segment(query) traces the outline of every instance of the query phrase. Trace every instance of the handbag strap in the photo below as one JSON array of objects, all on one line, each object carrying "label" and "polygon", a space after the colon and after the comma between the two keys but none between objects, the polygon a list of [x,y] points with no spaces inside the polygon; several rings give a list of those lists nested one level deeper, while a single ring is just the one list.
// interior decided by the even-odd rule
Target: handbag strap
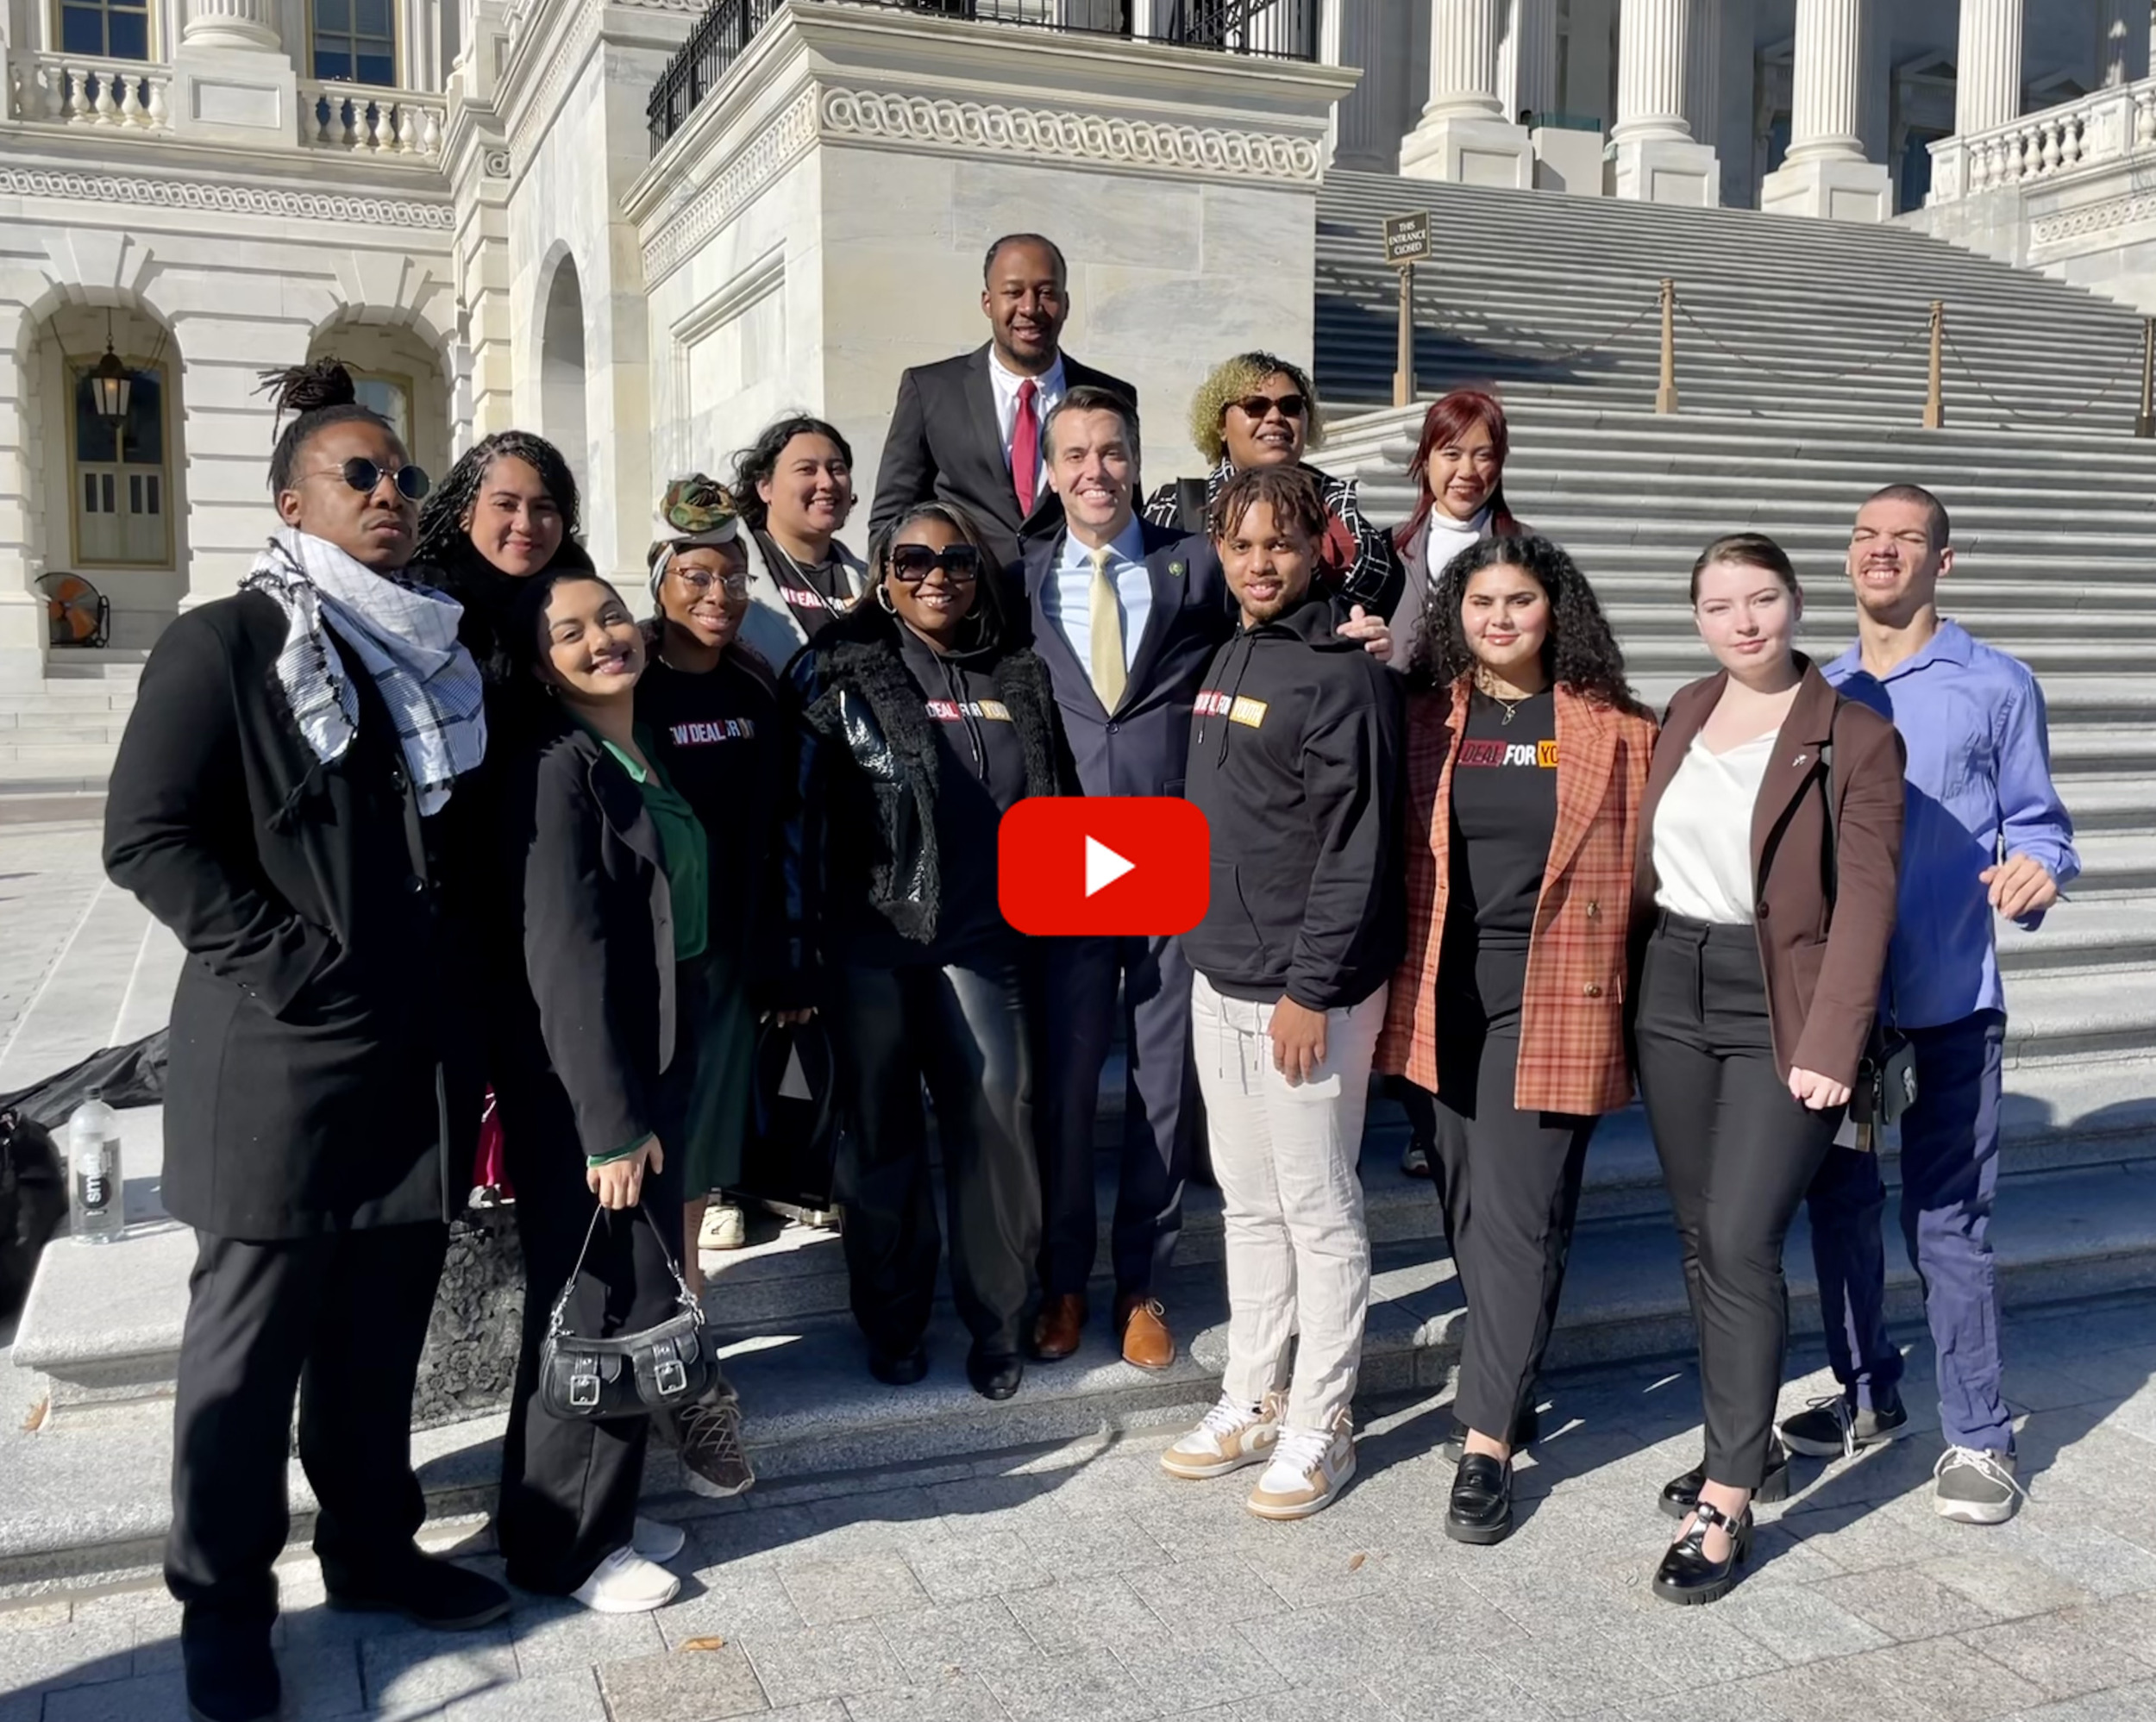
[{"label": "handbag strap", "polygon": [[[567,1306],[575,1291],[599,1224],[607,1210],[597,1204],[575,1264],[551,1308],[548,1334],[555,1338],[572,1337],[567,1318]],[[684,1310],[701,1314],[701,1305],[686,1284],[676,1258],[649,1210],[639,1202],[636,1210],[650,1225],[669,1272],[675,1280],[679,1300]]]},{"label": "handbag strap", "polygon": [[[1825,863],[1827,898],[1831,917],[1839,899],[1839,834],[1831,722],[1830,737],[1820,748],[1827,826]],[[1883,970],[1888,1026],[1896,1027],[1897,1016],[1895,1002],[1890,951]],[[1840,701],[1838,697],[1835,715],[1838,721]]]}]

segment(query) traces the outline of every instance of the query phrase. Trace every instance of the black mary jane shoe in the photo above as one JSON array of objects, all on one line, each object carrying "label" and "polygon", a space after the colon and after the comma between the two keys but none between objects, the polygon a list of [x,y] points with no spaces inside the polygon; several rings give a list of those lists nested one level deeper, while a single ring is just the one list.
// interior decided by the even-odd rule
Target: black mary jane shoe
[{"label": "black mary jane shoe", "polygon": [[[1749,1555],[1754,1523],[1749,1506],[1734,1518],[1708,1503],[1697,1506],[1691,1525],[1667,1550],[1652,1580],[1652,1591],[1660,1600],[1679,1605],[1703,1605],[1719,1600],[1735,1585],[1739,1568]],[[1709,1530],[1717,1526],[1727,1533],[1731,1544],[1727,1556],[1720,1562],[1709,1560],[1704,1554],[1704,1542]]]},{"label": "black mary jane shoe", "polygon": [[906,1352],[891,1352],[872,1348],[868,1362],[869,1373],[879,1381],[891,1387],[906,1387],[919,1382],[929,1371],[928,1356],[924,1344],[918,1343]]},{"label": "black mary jane shoe", "polygon": [[1451,1487],[1444,1531],[1449,1539],[1472,1545],[1487,1547],[1501,1542],[1513,1531],[1511,1462],[1482,1453],[1468,1453],[1461,1459]]},{"label": "black mary jane shoe", "polygon": [[1018,1392],[1025,1374],[1024,1358],[1016,1355],[973,1353],[968,1356],[967,1365],[968,1378],[975,1393],[992,1401],[1007,1400]]},{"label": "black mary jane shoe", "polygon": [[[1663,1488],[1659,1499],[1660,1510],[1666,1515],[1680,1521],[1689,1516],[1697,1506],[1699,1493],[1707,1480],[1703,1464],[1672,1480]],[[1773,1442],[1762,1481],[1752,1495],[1754,1502],[1773,1504],[1786,1500],[1790,1490],[1790,1455],[1777,1439]]]}]

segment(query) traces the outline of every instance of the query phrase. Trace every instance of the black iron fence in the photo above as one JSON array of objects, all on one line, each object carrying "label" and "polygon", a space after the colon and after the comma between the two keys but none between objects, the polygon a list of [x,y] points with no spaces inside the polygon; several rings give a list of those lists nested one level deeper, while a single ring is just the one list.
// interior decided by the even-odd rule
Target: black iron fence
[{"label": "black iron fence", "polygon": [[855,5],[1037,29],[1150,41],[1258,57],[1311,60],[1317,59],[1319,0],[714,0],[668,64],[648,102],[648,117],[654,154],[682,127],[700,101],[722,82],[749,43],[782,3]]}]

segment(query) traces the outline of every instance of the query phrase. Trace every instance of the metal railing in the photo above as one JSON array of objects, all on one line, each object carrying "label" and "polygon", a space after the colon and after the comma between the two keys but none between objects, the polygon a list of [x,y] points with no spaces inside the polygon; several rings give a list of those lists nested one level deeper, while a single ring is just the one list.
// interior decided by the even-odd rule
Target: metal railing
[{"label": "metal railing", "polygon": [[701,101],[724,79],[736,61],[781,4],[837,4],[1081,34],[1115,36],[1263,58],[1313,60],[1318,56],[1319,0],[714,0],[655,84],[646,110],[654,154],[681,128]]}]

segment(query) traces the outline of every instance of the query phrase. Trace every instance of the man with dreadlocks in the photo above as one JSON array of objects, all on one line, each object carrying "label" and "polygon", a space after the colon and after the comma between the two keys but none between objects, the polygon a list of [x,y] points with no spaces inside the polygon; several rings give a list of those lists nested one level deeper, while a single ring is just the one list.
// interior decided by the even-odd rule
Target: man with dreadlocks
[{"label": "man with dreadlocks", "polygon": [[461,1199],[479,1112],[479,1047],[457,1022],[467,915],[454,819],[460,781],[479,765],[486,741],[479,674],[457,637],[458,604],[404,577],[428,479],[386,422],[360,404],[347,370],[329,360],[269,379],[284,424],[268,480],[280,523],[237,593],[181,615],[153,651],[110,780],[103,852],[108,874],[175,932],[190,954],[173,999],[163,1199],[199,1237],[178,1371],[167,1585],[184,1607],[181,1637],[190,1713],[199,1722],[254,1722],[276,1714],[281,1693],[270,1641],[289,1514],[284,1480],[297,1394],[299,1456],[319,1504],[313,1542],[333,1608],[395,1612],[436,1629],[475,1629],[508,1612],[503,1587],[415,1547],[424,1504],[410,1462],[410,1406],[454,1201]]}]

